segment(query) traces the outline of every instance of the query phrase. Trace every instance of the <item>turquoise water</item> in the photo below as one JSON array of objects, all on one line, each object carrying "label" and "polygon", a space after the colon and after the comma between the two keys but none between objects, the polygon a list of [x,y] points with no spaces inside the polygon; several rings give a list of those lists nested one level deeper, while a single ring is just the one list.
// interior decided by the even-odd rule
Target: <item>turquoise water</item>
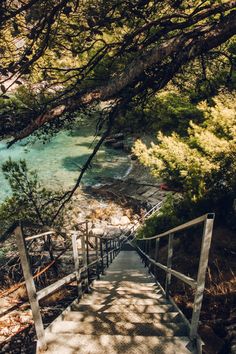
[{"label": "turquoise water", "polygon": [[[29,168],[37,171],[40,179],[44,185],[56,189],[66,189],[71,187],[74,183],[79,174],[79,167],[82,166],[92,151],[94,146],[94,142],[93,130],[83,129],[72,132],[64,131],[59,133],[48,142],[44,144],[39,141],[33,144],[26,145],[25,141],[16,144],[9,149],[6,148],[6,142],[0,142],[0,201],[2,201],[11,193],[8,183],[5,179],[1,170],[1,165],[10,157],[14,160],[25,159]],[[124,175],[129,165],[129,161],[127,155],[123,152],[102,147],[93,161],[92,168],[87,171],[82,181],[83,184],[94,184],[99,182],[99,177],[112,177],[116,178]]]}]

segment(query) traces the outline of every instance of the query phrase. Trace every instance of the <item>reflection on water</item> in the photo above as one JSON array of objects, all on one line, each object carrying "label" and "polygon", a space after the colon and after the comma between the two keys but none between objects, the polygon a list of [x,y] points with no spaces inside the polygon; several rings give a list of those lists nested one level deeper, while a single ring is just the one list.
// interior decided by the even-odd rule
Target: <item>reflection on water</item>
[{"label": "reflection on water", "polygon": [[[73,133],[65,132],[60,132],[47,143],[37,142],[32,145],[26,145],[24,141],[16,144],[9,149],[6,148],[6,142],[0,142],[0,200],[4,200],[5,197],[10,194],[10,188],[2,173],[1,168],[2,163],[10,157],[14,160],[25,159],[30,169],[36,169],[40,178],[45,185],[55,188],[68,188],[72,186],[78,175],[82,166],[92,151],[94,144],[91,146],[94,141],[93,131],[89,130],[81,129]],[[93,161],[92,168],[87,171],[83,180],[83,184],[93,184],[97,182],[100,177],[119,177],[124,175],[128,166],[128,157],[124,152],[112,150],[102,147]]]}]

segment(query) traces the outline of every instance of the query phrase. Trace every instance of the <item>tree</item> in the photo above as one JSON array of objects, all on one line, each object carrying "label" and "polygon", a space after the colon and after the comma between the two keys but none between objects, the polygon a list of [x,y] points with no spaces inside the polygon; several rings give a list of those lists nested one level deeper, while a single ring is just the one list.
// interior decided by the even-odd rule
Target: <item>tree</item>
[{"label": "tree", "polygon": [[[117,117],[124,113],[128,106],[147,99],[173,81],[185,76],[185,70],[191,63],[198,70],[203,82],[208,83],[208,69],[212,62],[221,62],[231,78],[235,65],[235,52],[229,50],[236,32],[236,1],[228,0],[208,0],[180,1],[170,0],[162,1],[136,0],[132,1],[106,0],[89,1],[80,2],[76,0],[31,0],[17,1],[3,0],[0,5],[0,25],[1,85],[2,95],[7,101],[7,93],[14,82],[18,85],[25,81],[35,84],[43,83],[45,98],[35,115],[25,113],[29,119],[21,120],[21,130],[13,129],[12,134],[13,138],[9,143],[9,147],[17,141],[58,122],[60,126],[75,111],[88,112],[103,101],[112,103],[102,110],[97,126],[102,135],[93,152],[83,167],[74,187],[64,195],[56,216],[70,198],[79,185],[83,175],[105,138],[109,135]],[[193,81],[191,76],[187,81]]]},{"label": "tree", "polygon": [[0,231],[4,231],[4,228],[9,227],[9,222],[15,222],[15,220],[22,220],[42,226],[46,226],[45,225],[59,229],[62,227],[64,220],[65,214],[61,214],[56,224],[53,224],[54,220],[53,216],[55,212],[60,205],[60,198],[62,193],[60,191],[56,192],[52,190],[48,189],[41,185],[36,171],[29,170],[24,159],[17,162],[13,161],[10,159],[3,164],[2,169],[5,177],[8,181],[12,191],[12,195],[5,200],[0,206],[0,210],[1,226]]},{"label": "tree", "polygon": [[231,199],[235,196],[236,186],[235,170],[236,162],[236,92],[232,93],[222,93],[214,98],[214,105],[209,106],[206,102],[199,103],[199,108],[204,112],[205,120],[202,124],[195,124],[190,122],[187,137],[183,137],[173,132],[171,136],[167,136],[160,132],[158,134],[158,144],[154,144],[149,148],[140,141],[137,141],[134,151],[142,163],[150,168],[153,174],[164,179],[170,185],[183,191],[188,200],[195,202],[208,197],[214,202],[228,195]]},{"label": "tree", "polygon": [[[235,63],[223,45],[236,34],[236,1],[160,1],[136,0],[131,2],[114,0],[108,2],[104,0],[79,2],[75,0],[33,0],[13,2],[6,0],[1,2],[1,47],[2,65],[0,72],[4,77],[2,81],[2,91],[5,96],[10,78],[17,82],[26,77],[36,81],[45,80],[49,88],[54,88],[55,96],[43,106],[41,112],[19,132],[15,132],[12,143],[29,135],[44,125],[55,120],[66,112],[87,108],[102,101],[113,100],[113,106],[117,115],[126,107],[128,102],[139,96],[145,97],[165,87],[191,61],[201,59],[201,69],[207,82],[207,66],[210,58],[220,58],[230,62],[230,71]],[[101,122],[107,122],[106,118]]]}]

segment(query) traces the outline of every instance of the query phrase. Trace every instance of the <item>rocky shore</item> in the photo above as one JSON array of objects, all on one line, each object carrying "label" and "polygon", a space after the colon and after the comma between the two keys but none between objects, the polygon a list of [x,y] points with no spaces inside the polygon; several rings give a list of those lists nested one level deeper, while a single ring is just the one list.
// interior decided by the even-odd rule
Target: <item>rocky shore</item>
[{"label": "rocky shore", "polygon": [[88,220],[89,231],[91,235],[103,236],[106,235],[112,235],[116,236],[136,224],[145,212],[164,200],[172,192],[163,188],[164,184],[152,177],[147,169],[139,164],[137,161],[132,161],[132,167],[129,174],[122,179],[105,178],[101,178],[99,185],[91,186],[86,186],[82,188],[73,196],[71,205],[68,211],[67,219],[68,221],[65,227],[67,231],[75,231],[78,229],[77,225],[81,222]]}]

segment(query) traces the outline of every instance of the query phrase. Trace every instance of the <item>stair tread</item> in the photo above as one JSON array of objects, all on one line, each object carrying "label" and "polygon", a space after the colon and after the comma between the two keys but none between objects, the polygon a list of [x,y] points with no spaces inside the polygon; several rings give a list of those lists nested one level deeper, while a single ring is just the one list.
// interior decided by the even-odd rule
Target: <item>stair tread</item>
[{"label": "stair tread", "polygon": [[104,319],[96,319],[92,322],[80,322],[71,320],[69,321],[66,320],[55,322],[50,326],[49,331],[56,333],[66,333],[83,334],[100,335],[105,334],[133,336],[139,335],[146,336],[186,336],[188,332],[185,324],[181,323],[176,324],[174,323],[168,322],[163,323],[159,322],[151,323],[134,323],[125,321],[119,322],[112,322],[103,318]]},{"label": "stair tread", "polygon": [[48,354],[75,354],[73,353],[82,354],[125,354],[123,353],[136,354],[190,354],[191,352],[187,347],[189,343],[189,339],[185,336],[181,337],[134,336],[136,337],[117,335],[109,335],[105,334],[100,336],[92,335],[70,335],[62,334],[59,336],[56,334],[48,333],[46,338],[48,345]]},{"label": "stair tread", "polygon": [[80,305],[87,304],[97,304],[97,305],[101,304],[105,306],[116,305],[122,304],[125,305],[158,305],[166,304],[170,303],[163,298],[159,299],[152,299],[146,298],[148,299],[130,298],[110,298],[108,297],[107,299],[94,297],[95,298],[86,298],[80,301]]},{"label": "stair tread", "polygon": [[122,251],[109,268],[105,275],[99,280],[95,280],[91,287],[93,293],[85,295],[78,303],[72,303],[70,308],[54,321],[46,330],[46,339],[49,349],[47,354],[122,354],[126,353],[133,354],[184,354],[193,353],[186,347],[189,343],[188,329],[171,303],[163,295],[162,291],[142,263],[136,251]]},{"label": "stair tread", "polygon": [[94,311],[98,311],[106,313],[107,312],[111,313],[124,312],[128,312],[133,313],[131,312],[140,313],[165,313],[165,312],[173,310],[173,306],[169,304],[161,305],[123,305],[125,304],[113,305],[106,306],[100,305],[87,304],[81,305],[83,304],[79,304],[77,305],[73,305],[72,308],[73,311],[89,311],[87,310]]},{"label": "stair tread", "polygon": [[100,319],[106,321],[117,322],[124,321],[128,321],[132,323],[153,323],[161,321],[162,323],[170,321],[176,323],[180,322],[180,320],[178,312],[156,313],[155,314],[149,313],[134,313],[129,312],[115,313],[110,313],[106,312],[106,313],[101,312],[97,313],[87,311],[81,312],[74,311],[66,313],[63,317],[63,320],[69,320],[87,322],[92,322],[96,319]]},{"label": "stair tread", "polygon": [[117,299],[145,299],[143,300],[149,299],[158,300],[162,301],[166,298],[160,293],[142,292],[143,293],[137,292],[125,292],[125,293],[117,291],[113,291],[105,293],[97,292],[95,289],[92,294],[89,294],[85,296],[81,299],[81,303],[84,300],[91,300],[91,301],[95,300],[108,301],[116,298]]}]

